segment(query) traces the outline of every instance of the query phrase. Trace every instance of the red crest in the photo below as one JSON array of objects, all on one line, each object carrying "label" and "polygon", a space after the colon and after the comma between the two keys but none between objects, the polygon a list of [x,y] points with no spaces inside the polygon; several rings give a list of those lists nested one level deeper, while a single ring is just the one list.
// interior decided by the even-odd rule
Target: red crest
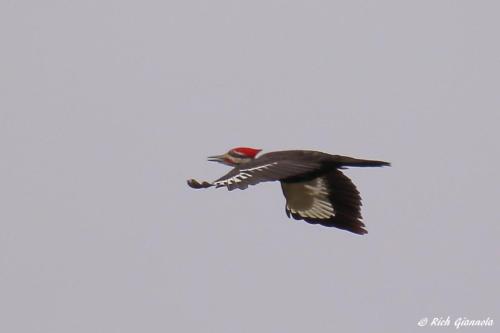
[{"label": "red crest", "polygon": [[231,150],[244,155],[248,157],[254,158],[261,150],[262,149],[257,149],[246,147],[238,147]]}]

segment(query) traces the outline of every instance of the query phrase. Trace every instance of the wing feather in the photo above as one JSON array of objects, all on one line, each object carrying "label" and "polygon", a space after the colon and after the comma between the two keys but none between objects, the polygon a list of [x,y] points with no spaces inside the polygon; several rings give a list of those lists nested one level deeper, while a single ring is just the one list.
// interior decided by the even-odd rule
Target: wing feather
[{"label": "wing feather", "polygon": [[286,213],[288,217],[292,217],[297,220],[303,220],[312,224],[319,224],[324,226],[340,228],[354,233],[361,234],[367,233],[365,226],[361,220],[361,198],[359,192],[350,179],[338,170],[333,170],[328,173],[317,178],[310,180],[298,182],[282,182],[282,187],[284,195],[287,201],[286,208]]},{"label": "wing feather", "polygon": [[265,163],[254,163],[250,162],[242,166],[236,167],[222,177],[214,181],[213,184],[217,187],[226,187],[230,190],[237,189],[244,189],[251,185],[255,185],[261,182],[276,181],[305,174],[316,170],[321,167],[317,162],[309,161],[293,161],[283,160],[281,161],[277,161]]}]

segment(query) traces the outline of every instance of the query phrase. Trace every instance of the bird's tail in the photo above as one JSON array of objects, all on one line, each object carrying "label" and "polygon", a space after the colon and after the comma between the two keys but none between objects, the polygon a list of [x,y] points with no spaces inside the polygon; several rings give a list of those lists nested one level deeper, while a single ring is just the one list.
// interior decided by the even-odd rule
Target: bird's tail
[{"label": "bird's tail", "polygon": [[389,166],[392,165],[388,162],[376,160],[358,159],[345,156],[341,156],[337,155],[335,160],[340,166],[353,167],[376,167]]}]

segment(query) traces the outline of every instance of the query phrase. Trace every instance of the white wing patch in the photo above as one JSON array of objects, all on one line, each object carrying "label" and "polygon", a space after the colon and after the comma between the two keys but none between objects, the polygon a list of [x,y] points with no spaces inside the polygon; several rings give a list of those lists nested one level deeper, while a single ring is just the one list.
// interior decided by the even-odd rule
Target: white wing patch
[{"label": "white wing patch", "polygon": [[287,201],[286,209],[293,214],[297,214],[304,218],[324,219],[328,219],[335,215],[334,209],[329,199],[329,191],[326,182],[324,178],[319,177],[309,181],[294,183],[282,183],[282,189]]},{"label": "white wing patch", "polygon": [[225,186],[233,184],[238,183],[251,177],[256,173],[263,170],[267,169],[272,166],[278,164],[278,162],[275,162],[267,164],[247,169],[241,169],[239,173],[236,175],[230,178],[213,182],[214,185],[218,187]]}]

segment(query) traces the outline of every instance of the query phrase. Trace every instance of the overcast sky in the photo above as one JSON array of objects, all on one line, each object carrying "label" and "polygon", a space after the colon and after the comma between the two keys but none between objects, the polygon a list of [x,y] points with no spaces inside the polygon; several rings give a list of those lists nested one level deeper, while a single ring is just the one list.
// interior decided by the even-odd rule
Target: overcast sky
[{"label": "overcast sky", "polygon": [[[500,328],[499,202],[500,44],[500,4],[496,1],[219,1],[112,1],[3,1],[0,6],[0,331],[12,333],[207,332],[454,332],[453,321],[460,317],[495,320],[494,328],[461,328],[462,332],[492,332]],[[363,218],[369,232],[364,236],[287,219],[279,183],[267,183],[241,191],[214,190],[196,191],[186,186],[186,179],[214,180],[228,171],[227,167],[205,161],[207,156],[222,153],[234,146],[249,146],[266,150],[311,149],[337,154],[391,161],[393,167],[346,170],[363,195]],[[450,327],[417,327],[420,319],[451,316]]]}]

